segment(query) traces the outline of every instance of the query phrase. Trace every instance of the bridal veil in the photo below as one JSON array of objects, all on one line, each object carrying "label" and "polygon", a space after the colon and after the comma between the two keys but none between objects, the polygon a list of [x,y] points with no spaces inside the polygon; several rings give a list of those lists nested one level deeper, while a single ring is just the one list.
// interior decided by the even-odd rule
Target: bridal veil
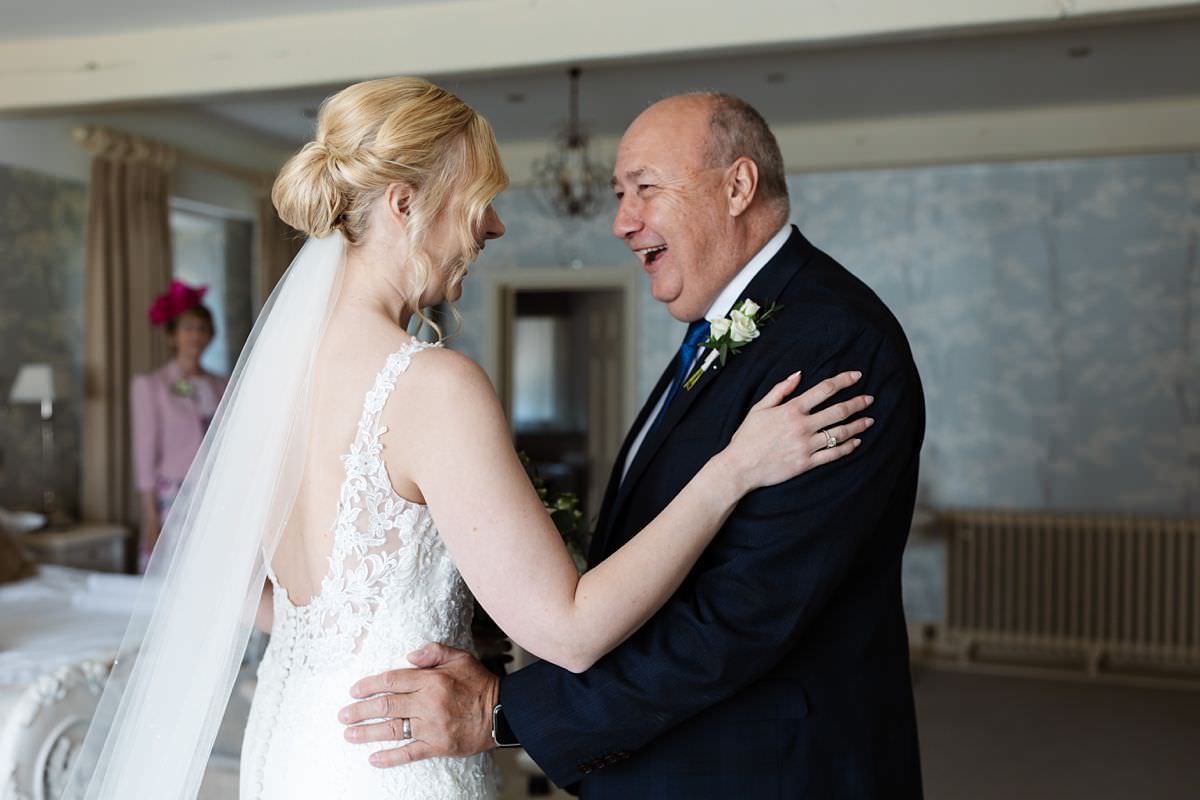
[{"label": "bridal veil", "polygon": [[314,359],[340,283],[347,243],[341,232],[308,240],[265,305],[233,372],[228,388],[177,499],[164,521],[163,533],[151,559],[113,670],[68,778],[63,800],[169,800],[195,798],[252,629],[266,570],[297,493],[307,444]]}]

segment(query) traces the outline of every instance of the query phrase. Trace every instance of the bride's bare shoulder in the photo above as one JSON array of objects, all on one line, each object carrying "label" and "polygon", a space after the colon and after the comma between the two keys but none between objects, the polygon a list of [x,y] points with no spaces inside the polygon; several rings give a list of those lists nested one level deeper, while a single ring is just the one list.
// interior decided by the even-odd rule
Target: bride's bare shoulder
[{"label": "bride's bare shoulder", "polygon": [[477,404],[481,401],[496,401],[495,392],[485,371],[474,361],[461,353],[443,347],[423,349],[412,357],[407,372],[410,379],[402,382],[406,393],[431,403],[455,407]]},{"label": "bride's bare shoulder", "polygon": [[396,464],[389,464],[394,480],[404,480],[406,475],[416,486],[419,482],[411,471],[418,468],[413,460],[414,454],[421,453],[417,460],[427,472],[426,477],[451,474],[462,465],[452,455],[494,440],[508,440],[510,435],[503,411],[486,372],[467,356],[444,348],[427,348],[414,353],[404,374],[397,380],[390,400],[383,410],[382,421],[390,430],[391,441],[385,440],[385,446],[401,442],[415,447],[391,447]]}]

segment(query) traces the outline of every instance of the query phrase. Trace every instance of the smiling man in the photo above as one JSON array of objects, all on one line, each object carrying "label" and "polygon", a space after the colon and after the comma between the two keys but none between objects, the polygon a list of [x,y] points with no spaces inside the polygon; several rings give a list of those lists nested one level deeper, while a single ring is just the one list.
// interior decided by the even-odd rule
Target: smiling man
[{"label": "smiling man", "polygon": [[[709,119],[717,99],[709,95],[686,95],[660,102],[638,117],[622,138],[612,183],[619,205],[612,231],[638,256],[651,279],[651,293],[678,320],[690,322],[703,318],[710,304],[772,237],[786,227],[789,207],[782,162],[776,143],[764,123],[758,138],[749,120],[736,113],[733,99],[722,100],[717,112],[723,119],[713,126]],[[735,138],[754,151],[729,158]]]},{"label": "smiling man", "polygon": [[[584,798],[916,798],[922,793],[905,624],[900,599],[900,563],[913,508],[924,419],[922,390],[907,342],[897,321],[872,291],[788,224],[789,204],[780,149],[764,120],[750,105],[728,95],[697,93],[665,99],[641,113],[623,136],[612,182],[619,204],[613,230],[644,265],[654,297],[690,330],[631,429],[609,482],[589,556],[593,565],[604,559],[661,511],[711,455],[725,446],[750,407],[783,377],[802,369],[802,389],[843,370],[861,370],[877,422],[858,451],[833,465],[745,497],[674,597],[634,635],[581,675],[541,662],[497,680],[466,654],[434,644],[410,658],[421,670],[398,670],[363,680],[353,689],[358,698],[387,693],[349,706],[342,721],[353,724],[381,717],[422,719],[423,739],[379,755],[384,766],[520,743],[558,785],[580,784]],[[686,384],[680,379],[708,362],[702,349],[713,319],[724,319],[743,334],[738,352]],[[361,725],[352,741],[394,739],[395,722]],[[755,307],[777,311],[760,325],[749,325],[736,314]]]}]

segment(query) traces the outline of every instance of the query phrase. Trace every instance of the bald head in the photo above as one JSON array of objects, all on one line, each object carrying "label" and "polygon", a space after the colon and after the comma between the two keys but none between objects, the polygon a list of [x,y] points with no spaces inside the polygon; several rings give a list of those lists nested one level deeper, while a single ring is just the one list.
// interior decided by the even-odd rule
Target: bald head
[{"label": "bald head", "polygon": [[672,96],[658,101],[647,107],[630,125],[627,132],[643,126],[682,124],[707,132],[708,122],[713,106],[712,100],[704,93],[692,93]]},{"label": "bald head", "polygon": [[628,127],[622,139],[622,146],[653,147],[657,152],[668,153],[682,165],[697,169],[709,166],[710,136],[709,118],[711,114],[711,104],[700,96],[681,95],[656,102],[643,111]]},{"label": "bald head", "polygon": [[638,116],[627,131],[627,135],[638,128],[657,129],[674,140],[677,146],[696,156],[703,165],[709,167],[726,167],[740,157],[750,158],[756,164],[758,172],[757,198],[778,213],[781,225],[790,210],[784,162],[778,142],[763,116],[750,104],[735,96],[717,92],[698,91],[671,96],[654,103]]}]

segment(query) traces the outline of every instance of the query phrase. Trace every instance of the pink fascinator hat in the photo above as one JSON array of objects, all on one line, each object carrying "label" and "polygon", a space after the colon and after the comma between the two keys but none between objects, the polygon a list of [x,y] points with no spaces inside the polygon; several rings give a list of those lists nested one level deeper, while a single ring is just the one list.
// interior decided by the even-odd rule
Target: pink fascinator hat
[{"label": "pink fascinator hat", "polygon": [[148,311],[149,321],[156,326],[164,325],[175,319],[181,314],[200,305],[208,287],[204,286],[193,287],[177,280],[173,280],[168,290],[157,297]]}]

